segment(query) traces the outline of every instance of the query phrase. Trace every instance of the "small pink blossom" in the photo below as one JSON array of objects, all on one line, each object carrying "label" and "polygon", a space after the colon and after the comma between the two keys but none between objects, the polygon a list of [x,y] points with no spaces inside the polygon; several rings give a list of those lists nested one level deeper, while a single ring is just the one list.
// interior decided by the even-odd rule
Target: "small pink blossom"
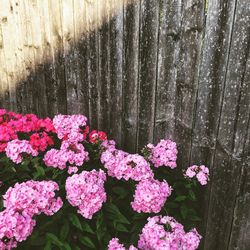
[{"label": "small pink blossom", "polygon": [[63,141],[60,150],[54,149],[49,150],[45,155],[43,160],[47,166],[61,169],[61,170],[66,168],[68,164],[79,166],[83,165],[84,162],[89,160],[88,153],[85,149],[83,145],[80,143],[71,143],[68,141]]},{"label": "small pink blossom", "polygon": [[106,179],[105,173],[101,170],[99,171],[93,170],[89,172],[85,171],[79,174],[75,174],[72,176],[67,178],[65,187],[66,189],[67,199],[71,205],[78,208],[78,212],[84,217],[88,219],[91,219],[94,213],[95,213],[101,209],[102,205],[106,200],[106,194],[104,188],[104,183]]},{"label": "small pink blossom", "polygon": [[15,184],[14,187],[10,187],[7,191],[3,196],[4,200],[4,207],[7,209],[11,209],[15,211],[24,212],[22,213],[28,215],[31,217],[43,213],[47,215],[52,215],[58,211],[62,206],[62,201],[60,197],[56,198],[55,195],[55,191],[59,190],[58,183],[51,181],[35,181],[31,180],[29,181]]},{"label": "small pink blossom", "polygon": [[53,124],[56,130],[57,135],[59,139],[65,139],[72,143],[80,142],[84,140],[85,138],[84,133],[82,133],[82,129],[81,128],[87,125],[87,119],[85,116],[81,115],[62,115],[60,114],[55,116],[53,120]]},{"label": "small pink blossom", "polygon": [[203,165],[199,166],[195,165],[193,165],[189,167],[188,168],[184,174],[185,177],[191,178],[196,177],[198,181],[199,181],[201,185],[206,185],[209,179],[209,169]]},{"label": "small pink blossom", "polygon": [[25,215],[19,212],[12,209],[7,209],[1,212],[0,213],[0,249],[11,249],[17,247],[17,242],[21,242],[27,239],[31,234],[36,223],[29,215]]},{"label": "small pink blossom", "polygon": [[157,169],[159,167],[162,166],[166,166],[172,168],[176,168],[177,153],[178,151],[177,150],[176,143],[170,140],[162,140],[155,146],[152,144],[148,144],[146,148],[149,152],[149,159]]},{"label": "small pink blossom", "polygon": [[8,143],[6,149],[5,149],[7,157],[8,157],[14,162],[18,164],[22,162],[23,159],[22,154],[24,153],[29,154],[33,156],[37,156],[38,154],[38,152],[32,148],[31,144],[26,140],[20,140],[16,139],[9,142]]},{"label": "small pink blossom", "polygon": [[194,229],[187,233],[184,231],[184,227],[173,218],[168,216],[160,217],[162,216],[154,216],[156,217],[149,218],[147,223],[142,230],[142,232],[140,235],[138,243],[138,248],[142,250],[147,250],[151,249],[160,250],[194,250],[198,248],[200,241],[201,237],[195,229]]},{"label": "small pink blossom", "polygon": [[[119,240],[118,238],[114,238],[109,241],[108,250],[126,250],[126,249],[123,244],[121,244],[120,245]],[[131,245],[128,250],[137,250],[137,248]]]},{"label": "small pink blossom", "polygon": [[142,212],[147,213],[156,213],[160,212],[160,211],[164,205],[167,199],[170,195],[172,190],[171,188],[166,181],[161,182],[157,180],[151,179],[146,179],[148,180],[143,180],[139,182],[136,186],[136,188],[134,196],[134,200],[135,201],[131,202],[132,208],[136,211],[140,213]]},{"label": "small pink blossom", "polygon": [[67,172],[69,173],[67,174],[77,173],[78,169],[77,167],[69,167]]}]

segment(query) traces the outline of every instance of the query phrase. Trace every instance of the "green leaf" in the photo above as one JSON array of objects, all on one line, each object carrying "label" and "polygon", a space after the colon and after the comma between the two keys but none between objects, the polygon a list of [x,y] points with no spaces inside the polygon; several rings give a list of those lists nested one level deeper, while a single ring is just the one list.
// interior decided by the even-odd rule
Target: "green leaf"
[{"label": "green leaf", "polygon": [[72,249],[68,243],[67,242],[63,242],[63,246],[62,249],[68,250],[72,250]]},{"label": "green leaf", "polygon": [[115,187],[111,190],[113,190],[113,192],[120,196],[121,200],[122,199],[124,198],[128,195],[129,191],[122,187]]},{"label": "green leaf", "polygon": [[190,188],[192,187],[192,183],[189,183],[184,186],[189,189]]},{"label": "green leaf", "polygon": [[63,243],[59,240],[57,236],[51,233],[47,233],[46,235],[49,240],[51,240],[51,242],[57,246],[62,247],[63,245]]},{"label": "green leaf", "polygon": [[175,199],[175,201],[179,202],[182,201],[186,200],[187,197],[183,195],[179,196],[178,195]]},{"label": "green leaf", "polygon": [[106,206],[105,207],[107,211],[109,214],[109,218],[117,221],[121,223],[127,224],[131,224],[130,223],[126,217],[122,214],[117,206],[111,203],[106,203]]},{"label": "green leaf", "polygon": [[90,238],[86,236],[80,236],[79,239],[82,244],[92,249],[95,249],[95,245],[94,244]]},{"label": "green leaf", "polygon": [[196,200],[196,196],[194,192],[191,190],[189,190],[189,196],[190,200],[195,201]]},{"label": "green leaf", "polygon": [[122,224],[117,224],[115,228],[117,231],[124,232],[128,232],[128,229]]},{"label": "green leaf", "polygon": [[37,164],[36,169],[39,174],[39,176],[44,176],[45,174],[44,168],[38,165]]},{"label": "green leaf", "polygon": [[64,220],[64,223],[60,231],[60,237],[63,241],[66,240],[67,237],[69,232],[69,224],[68,220]]},{"label": "green leaf", "polygon": [[181,208],[181,214],[184,220],[185,219],[186,219],[188,212],[188,208],[184,205],[182,205]]},{"label": "green leaf", "polygon": [[148,216],[146,214],[142,213],[136,213],[135,215],[134,213],[133,220],[139,220],[144,219]]},{"label": "green leaf", "polygon": [[96,226],[97,230],[101,228],[102,228],[102,226],[104,222],[103,214],[101,211],[98,215],[96,223]]},{"label": "green leaf", "polygon": [[95,234],[95,233],[87,222],[83,221],[81,222],[82,228],[82,230],[89,233],[94,234]]},{"label": "green leaf", "polygon": [[190,215],[188,218],[192,221],[201,221],[201,218],[195,215]]},{"label": "green leaf", "polygon": [[167,201],[166,203],[166,207],[169,208],[175,208],[179,207],[178,203],[174,202],[171,202]]},{"label": "green leaf", "polygon": [[52,242],[48,239],[44,248],[44,250],[51,250],[52,248],[51,243]]},{"label": "green leaf", "polygon": [[78,217],[76,217],[78,216],[74,214],[70,214],[69,217],[70,220],[73,225],[80,230],[83,231],[83,229],[80,221]]}]

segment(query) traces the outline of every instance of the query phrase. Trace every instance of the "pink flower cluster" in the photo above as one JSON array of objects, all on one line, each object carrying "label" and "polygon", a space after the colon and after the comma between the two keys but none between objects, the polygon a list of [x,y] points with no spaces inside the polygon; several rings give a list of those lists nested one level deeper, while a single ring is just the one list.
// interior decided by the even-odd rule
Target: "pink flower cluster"
[{"label": "pink flower cluster", "polygon": [[89,172],[88,171],[84,171],[79,174],[75,174],[67,178],[65,187],[66,189],[66,197],[70,204],[75,207],[78,207],[78,211],[84,218],[91,219],[94,213],[95,213],[101,209],[102,205],[106,200],[106,194],[104,188],[104,182],[106,181],[106,177],[105,173],[101,170],[97,171],[93,170]]},{"label": "pink flower cluster", "polygon": [[55,195],[55,191],[59,189],[57,183],[50,181],[42,181],[40,182],[31,180],[20,184],[18,182],[13,188],[11,187],[7,190],[6,194],[3,196],[4,200],[4,204],[5,210],[0,213],[0,249],[10,249],[16,247],[17,243],[27,239],[27,237],[31,234],[36,223],[32,217],[39,214],[43,213],[47,215],[52,215],[58,211],[62,206],[62,201],[60,197],[56,198]]},{"label": "pink flower cluster", "polygon": [[167,216],[162,217],[160,216],[154,216],[156,217],[149,218],[147,223],[142,230],[142,232],[140,235],[138,243],[138,248],[142,250],[156,249],[159,250],[194,250],[198,248],[200,241],[201,237],[195,229],[194,229],[187,233],[184,230],[183,225],[177,222],[174,218]]},{"label": "pink flower cluster", "polygon": [[84,147],[81,143],[72,143],[66,140],[67,141],[63,141],[60,150],[54,149],[49,150],[44,156],[44,161],[46,165],[47,166],[61,169],[61,170],[66,168],[68,163],[69,164],[79,166],[83,165],[83,163],[89,159],[88,154]]},{"label": "pink flower cluster", "polygon": [[17,114],[13,112],[6,112],[2,117],[2,121],[3,121],[1,125],[5,125],[9,128],[11,128],[16,132],[21,132],[26,133],[38,131],[52,132],[56,132],[55,131],[54,127],[50,118],[40,119],[35,115],[33,114],[27,114],[25,115]]},{"label": "pink flower cluster", "polygon": [[41,132],[54,133],[55,131],[54,127],[50,118],[40,119],[36,116],[33,114],[27,114],[25,115],[19,114],[12,112],[8,112],[4,109],[0,109],[0,152],[4,152],[8,142],[12,140],[18,139],[18,133],[20,132],[24,133],[37,132]]},{"label": "pink flower cluster", "polygon": [[186,170],[184,176],[191,178],[196,177],[198,181],[199,181],[201,185],[206,185],[209,179],[209,170],[206,166],[202,165],[201,166],[193,165]]},{"label": "pink flower cluster", "polygon": [[[119,239],[117,238],[112,238],[114,239],[110,240],[108,247],[108,250],[126,250],[126,249],[123,244],[119,243]],[[131,245],[128,250],[137,250],[137,248]]]},{"label": "pink flower cluster", "polygon": [[87,122],[87,118],[85,116],[81,115],[56,115],[53,120],[53,124],[56,130],[57,135],[59,139],[64,139],[74,143],[83,141],[85,138],[82,128],[86,126]]},{"label": "pink flower cluster", "polygon": [[114,144],[111,141],[110,145],[107,145],[107,141],[103,144],[106,145],[106,150],[102,153],[101,157],[101,161],[104,165],[104,166],[108,171],[108,175],[116,178],[120,180],[121,179],[129,180],[130,179],[137,181],[144,180],[144,179],[153,178],[153,173],[150,167],[150,164],[141,156],[137,154],[129,154],[121,150],[116,149]]},{"label": "pink flower cluster", "polygon": [[149,150],[149,159],[157,169],[158,167],[162,166],[167,166],[173,169],[174,168],[176,168],[177,164],[176,165],[177,155],[177,150],[176,143],[170,140],[162,140],[155,146],[152,144],[148,144],[146,148]]},{"label": "pink flower cluster", "polygon": [[56,198],[55,195],[55,191],[59,190],[59,187],[57,183],[52,181],[35,181],[31,180],[20,184],[17,183],[12,187],[9,188],[3,197],[4,199],[4,207],[7,209],[13,209],[27,215],[31,216],[38,215],[42,213],[48,215],[52,215],[58,211],[62,206],[62,201],[60,197]]},{"label": "pink flower cluster", "polygon": [[164,205],[167,199],[170,195],[172,190],[171,188],[166,181],[161,182],[157,180],[151,179],[146,179],[148,180],[143,180],[139,182],[136,186],[136,188],[134,196],[134,201],[131,202],[131,205],[134,210],[140,213],[142,212],[147,213],[156,213],[160,212],[160,211]]},{"label": "pink flower cluster", "polygon": [[16,139],[7,143],[7,146],[5,150],[6,152],[7,157],[8,157],[14,162],[17,164],[21,163],[23,159],[22,154],[25,153],[33,156],[37,156],[38,154],[38,152],[32,148],[31,144],[26,140],[20,140]]},{"label": "pink flower cluster", "polygon": [[2,212],[0,212],[0,249],[3,250],[8,250],[17,247],[17,242],[20,242],[26,240],[28,236],[32,233],[33,229],[36,224],[35,220],[33,220],[30,216],[19,213],[19,212],[12,209],[7,209]]}]

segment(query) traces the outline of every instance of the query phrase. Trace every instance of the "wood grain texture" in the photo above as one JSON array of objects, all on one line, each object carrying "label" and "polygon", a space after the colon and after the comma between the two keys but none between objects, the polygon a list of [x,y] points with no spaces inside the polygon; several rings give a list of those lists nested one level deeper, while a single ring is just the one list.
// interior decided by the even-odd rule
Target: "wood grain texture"
[{"label": "wood grain texture", "polygon": [[[122,97],[123,93],[122,79],[123,69],[122,70],[123,64],[123,7],[121,9],[110,17],[110,43],[109,45],[110,51],[110,101],[109,105],[110,111],[110,136],[116,140],[119,144],[121,143],[122,123],[122,117],[123,101]],[[110,1],[111,9],[113,9],[115,4],[116,0]]]},{"label": "wood grain texture", "polygon": [[[249,28],[247,28],[249,21],[247,18],[243,18],[242,11],[247,11],[238,0],[235,12],[235,20],[233,21],[232,34],[230,49],[225,76],[225,84],[223,96],[223,101],[220,115],[218,133],[215,150],[213,165],[213,181],[211,185],[211,190],[209,206],[207,218],[208,217],[205,247],[208,249],[226,249],[228,245],[233,217],[235,202],[239,184],[243,162],[242,158],[245,141],[236,135],[236,131],[240,129],[242,135],[246,135],[247,131],[248,117],[250,104],[249,100],[249,90],[243,80],[245,76],[247,59],[249,52]],[[241,29],[244,21],[246,29]],[[217,216],[220,210],[221,210],[221,216]],[[218,209],[220,207],[228,209]],[[245,117],[242,119],[243,113]],[[219,188],[222,184],[223,188]],[[247,106],[244,108],[244,104]]]},{"label": "wood grain texture", "polygon": [[136,152],[149,142],[157,142],[162,138],[169,138],[177,141],[179,152],[178,166],[182,168],[192,164],[204,164],[210,167],[211,181],[200,197],[200,208],[203,218],[199,229],[203,237],[202,248],[208,250],[241,249],[246,250],[250,248],[249,236],[250,220],[249,208],[250,186],[249,180],[250,130],[250,59],[249,55],[250,41],[250,5],[248,0],[104,0],[0,0],[0,105],[4,108],[25,113],[33,112],[42,117],[63,113],[82,113],[88,117],[91,128],[104,130],[124,149],[130,152]]},{"label": "wood grain texture", "polygon": [[124,20],[123,49],[123,123],[122,142],[124,149],[128,151],[134,152],[136,151],[137,125],[138,98],[138,73],[139,39],[140,13],[140,3],[136,2],[135,4],[132,4],[127,7],[124,7]]},{"label": "wood grain texture", "polygon": [[165,134],[165,138],[174,139],[175,123],[175,113],[176,91],[176,81],[179,46],[181,23],[181,2],[177,7],[175,2],[170,0],[168,1],[160,1],[159,10],[159,35],[158,58],[157,86],[156,90],[155,107],[154,134],[154,142],[158,142]]},{"label": "wood grain texture", "polygon": [[139,62],[138,97],[139,95],[138,114],[138,124],[137,145],[137,149],[140,149],[149,142],[153,142],[153,127],[154,123],[155,103],[156,77],[158,58],[157,54],[159,26],[159,2],[155,0],[142,0],[141,3],[140,31]]},{"label": "wood grain texture", "polygon": [[176,74],[176,89],[175,112],[175,139],[178,143],[179,149],[182,152],[179,156],[178,164],[182,168],[186,168],[190,161],[190,154],[192,138],[192,130],[195,113],[195,104],[198,86],[198,77],[200,62],[200,57],[203,33],[204,13],[204,1],[202,0],[196,1],[190,0],[182,2],[181,14],[182,18],[181,21],[179,48],[176,65],[177,69]]}]

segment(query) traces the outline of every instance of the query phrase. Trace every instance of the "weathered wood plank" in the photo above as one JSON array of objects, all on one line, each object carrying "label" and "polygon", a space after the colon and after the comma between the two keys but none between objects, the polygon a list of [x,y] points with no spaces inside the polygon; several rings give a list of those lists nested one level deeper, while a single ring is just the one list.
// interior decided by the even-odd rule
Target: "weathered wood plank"
[{"label": "weathered wood plank", "polygon": [[[211,175],[211,179],[213,179],[213,161],[215,145],[216,141],[223,95],[229,49],[230,45],[231,33],[234,20],[235,1],[229,1],[231,2],[220,0],[222,1],[208,1],[208,6],[206,16],[204,40],[203,41],[201,60],[201,64],[199,70],[199,80],[198,91],[196,99],[195,112],[192,134],[191,155],[190,164],[206,164],[210,169]],[[202,220],[203,234],[205,234],[209,199],[211,184],[210,182],[201,201],[201,209],[204,215]],[[220,156],[224,152],[221,150],[222,152],[218,153],[218,159],[223,160],[223,156],[226,156],[225,161],[228,160],[228,156],[224,155]]]},{"label": "weathered wood plank", "polygon": [[16,23],[16,29],[17,39],[18,43],[17,58],[19,58],[19,61],[17,69],[19,76],[19,80],[17,84],[16,82],[16,98],[17,103],[16,104],[18,112],[27,113],[27,100],[26,102],[27,95],[26,91],[27,87],[26,75],[28,72],[26,65],[26,63],[25,54],[30,52],[29,51],[25,45],[25,41],[23,37],[23,34],[25,34],[25,24],[23,14],[23,8],[19,1],[15,2],[13,0],[11,5],[15,14]]},{"label": "weathered wood plank", "polygon": [[[121,10],[116,10],[115,13],[111,14],[110,19],[110,45],[109,43],[110,51],[110,102],[109,106],[110,110],[110,128],[109,132],[111,137],[115,139],[119,145],[121,144],[122,122],[122,117],[123,101],[122,97],[123,93],[122,78],[123,71],[122,67],[123,57],[123,8],[119,9]],[[110,3],[110,8],[115,10],[115,5],[118,0],[111,0]]]},{"label": "weathered wood plank", "polygon": [[1,27],[2,39],[2,43],[4,47],[3,57],[4,61],[3,63],[4,71],[8,73],[5,76],[6,81],[4,85],[4,98],[7,102],[7,107],[11,110],[16,110],[16,90],[14,85],[15,81],[15,77],[14,70],[17,64],[18,59],[15,54],[16,50],[15,27],[15,26],[11,24],[15,22],[15,20],[11,6],[11,4],[8,0],[1,3],[0,14]]},{"label": "weathered wood plank", "polygon": [[77,106],[76,108],[77,112],[80,112],[89,118],[89,102],[88,79],[88,59],[86,55],[88,51],[87,26],[87,22],[86,9],[88,6],[86,1],[82,1],[74,0],[74,20],[75,42],[75,56],[76,70],[75,74],[76,78]]},{"label": "weathered wood plank", "polygon": [[[98,129],[106,131],[109,131],[110,127],[110,48],[110,8],[111,8],[110,4],[110,0],[106,1],[98,0],[98,13],[99,41],[98,70],[99,74],[98,97],[99,102],[98,103],[97,118],[98,116]],[[103,20],[102,24],[99,23]]]},{"label": "weathered wood plank", "polygon": [[52,59],[52,63],[48,66],[50,70],[47,76],[52,75],[48,82],[46,81],[47,86],[48,106],[51,108],[47,111],[52,115],[59,113],[65,114],[67,111],[66,83],[65,76],[65,67],[64,63],[65,61],[64,56],[63,41],[62,18],[62,6],[61,1],[56,1],[52,3],[52,1],[48,1],[49,5],[47,6],[49,7],[48,11],[50,20],[49,24],[51,33],[51,48],[53,57]]},{"label": "weathered wood plank", "polygon": [[[201,65],[199,71],[200,71],[196,110],[196,115],[194,123],[191,161],[197,161],[201,162],[204,159],[211,159],[206,157],[207,153],[211,154],[211,149],[214,149],[217,135],[217,130],[219,122],[221,105],[223,94],[227,63],[230,43],[231,33],[234,18],[235,1],[225,1],[222,0],[218,1],[208,1],[208,11],[206,21],[205,34],[202,51]],[[210,164],[210,160],[204,163]],[[205,154],[201,154],[202,150]]]},{"label": "weathered wood plank", "polygon": [[181,21],[181,3],[177,3],[171,0],[167,1],[162,0],[159,7],[160,11],[160,17],[158,57],[157,87],[156,96],[156,109],[155,113],[154,136],[154,142],[156,143],[165,136],[165,137],[170,139],[174,139],[175,117],[176,84],[176,73],[177,71],[176,66],[178,62],[179,44]]},{"label": "weathered wood plank", "polygon": [[[250,157],[249,159],[250,153],[250,43],[249,32],[250,28],[249,24],[250,20],[250,5],[246,9],[247,3],[245,0],[238,1],[237,19],[235,31],[235,37],[233,37],[233,42],[238,49],[236,56],[240,62],[236,64],[234,72],[243,71],[242,77],[239,81],[241,82],[241,87],[238,102],[238,117],[237,122],[235,125],[235,137],[233,154],[242,158],[242,166],[237,166],[241,168],[241,178],[239,182],[234,210],[233,219],[231,230],[230,240],[228,245],[228,249],[240,249],[247,250],[250,245],[250,234],[249,236],[250,220],[249,208],[250,200]],[[247,61],[243,64],[243,60],[247,57]]]},{"label": "weathered wood plank", "polygon": [[47,109],[48,108],[47,103],[46,89],[44,73],[44,60],[43,55],[44,49],[43,47],[44,41],[42,38],[42,34],[44,34],[43,18],[42,11],[43,7],[40,0],[34,0],[28,7],[32,33],[32,47],[34,67],[31,73],[32,75],[32,87],[33,105],[34,113],[42,117],[46,116],[48,112]]},{"label": "weathered wood plank", "polygon": [[[241,170],[243,163],[242,159],[245,140],[236,136],[237,131],[243,135],[247,135],[247,127],[249,114],[250,100],[250,94],[248,86],[244,85],[244,80],[246,69],[247,58],[249,54],[249,43],[250,35],[249,31],[250,15],[242,14],[248,9],[241,5],[241,1],[238,1],[235,10],[235,20],[233,28],[232,39],[226,73],[226,81],[224,90],[223,101],[221,112],[220,121],[213,165],[213,181],[211,185],[211,190],[208,214],[205,249],[227,249],[228,245],[233,217],[235,202],[240,180]],[[221,159],[219,153],[222,149],[229,157],[227,164],[221,164]]]},{"label": "weathered wood plank", "polygon": [[62,20],[63,43],[64,55],[63,53],[64,59],[64,63],[65,69],[64,67],[66,85],[67,105],[67,113],[77,113],[78,109],[78,105],[77,86],[76,78],[77,66],[75,53],[76,53],[75,41],[74,10],[73,0],[63,0],[61,5],[62,17],[61,22]]},{"label": "weathered wood plank", "polygon": [[228,247],[229,250],[248,250],[250,245],[250,212],[249,208],[250,200],[250,161],[249,157],[250,153],[250,126],[248,132],[248,139],[246,143],[246,148],[245,155],[243,159],[243,165],[241,174],[240,185],[237,195],[232,226],[230,241]]},{"label": "weathered wood plank", "polygon": [[1,107],[6,107],[4,108],[8,109],[10,108],[9,101],[9,93],[8,88],[9,90],[9,85],[8,81],[6,64],[5,55],[5,47],[4,40],[3,36],[4,36],[2,28],[2,22],[4,21],[3,16],[4,15],[0,14],[0,59],[1,63],[0,72],[1,79],[0,86],[0,103]]},{"label": "weathered wood plank", "polygon": [[140,46],[139,51],[140,55],[139,62],[139,77],[138,81],[139,93],[138,121],[137,144],[137,150],[142,148],[146,144],[153,141],[153,127],[154,123],[155,103],[156,77],[156,73],[158,60],[157,55],[158,43],[159,21],[159,2],[155,0],[147,0],[149,1],[142,0],[141,3],[140,38]]},{"label": "weathered wood plank", "polygon": [[43,67],[43,71],[39,73],[44,77],[44,84],[46,100],[47,108],[45,108],[46,112],[44,115],[53,117],[53,115],[57,113],[57,109],[55,101],[56,99],[56,94],[55,89],[56,91],[55,85],[56,87],[55,78],[55,68],[54,63],[55,63],[53,47],[53,39],[51,29],[52,29],[50,12],[49,7],[49,0],[45,0],[45,1],[40,2],[40,7],[41,29],[43,30],[41,39],[42,41],[42,51]]},{"label": "weathered wood plank", "polygon": [[88,77],[87,82],[88,80],[88,85],[89,107],[89,123],[93,129],[98,129],[98,121],[97,117],[98,109],[98,98],[99,74],[98,68],[99,40],[99,34],[98,29],[94,29],[93,27],[97,27],[99,23],[97,15],[94,14],[96,9],[98,9],[98,4],[97,0],[92,2],[87,2],[86,10],[87,24],[87,54],[86,54],[88,66],[88,72],[87,70]]},{"label": "weathered wood plank", "polygon": [[137,93],[138,89],[138,67],[139,45],[139,27],[140,9],[140,5],[139,1],[135,1],[124,8],[124,23],[123,46],[123,123],[122,142],[124,150],[129,151],[135,152],[136,148],[137,125],[138,97]]},{"label": "weathered wood plank", "polygon": [[179,49],[176,61],[177,72],[176,79],[176,91],[175,114],[175,140],[177,141],[180,152],[178,159],[178,163],[180,167],[187,167],[190,161],[190,153],[192,137],[192,127],[193,125],[195,105],[197,92],[201,49],[203,35],[204,17],[204,6],[205,2],[203,0],[195,1],[191,0],[182,2],[182,20],[180,34],[176,36],[179,37]]}]

